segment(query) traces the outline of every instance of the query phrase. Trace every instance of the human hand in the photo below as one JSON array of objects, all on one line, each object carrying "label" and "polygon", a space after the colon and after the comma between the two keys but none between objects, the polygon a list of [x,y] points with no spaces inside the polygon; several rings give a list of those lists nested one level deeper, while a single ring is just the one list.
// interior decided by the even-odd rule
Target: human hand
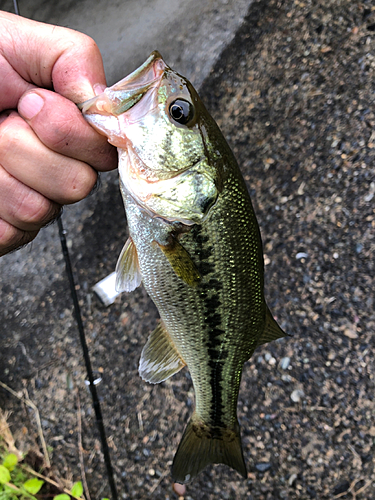
[{"label": "human hand", "polygon": [[0,256],[34,239],[40,228],[55,218],[58,214],[62,205],[76,202],[88,195],[94,186],[97,178],[97,172],[117,168],[116,150],[85,121],[74,103],[82,102],[102,91],[106,83],[101,56],[95,42],[84,34],[68,29],[40,23],[0,11],[0,235]]}]

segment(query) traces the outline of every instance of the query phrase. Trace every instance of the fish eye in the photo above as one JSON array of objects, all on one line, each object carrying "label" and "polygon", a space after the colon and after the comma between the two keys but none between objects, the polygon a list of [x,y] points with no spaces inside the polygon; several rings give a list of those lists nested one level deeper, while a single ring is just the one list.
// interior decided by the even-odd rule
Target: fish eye
[{"label": "fish eye", "polygon": [[169,113],[172,119],[176,122],[180,124],[185,125],[193,118],[194,114],[194,109],[193,105],[189,102],[185,100],[181,99],[177,99],[171,103],[169,107]]}]

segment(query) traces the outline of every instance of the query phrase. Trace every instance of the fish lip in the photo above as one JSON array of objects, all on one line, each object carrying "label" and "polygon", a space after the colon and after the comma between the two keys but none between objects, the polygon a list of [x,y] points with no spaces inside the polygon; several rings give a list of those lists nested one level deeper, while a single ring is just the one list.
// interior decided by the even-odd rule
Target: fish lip
[{"label": "fish lip", "polygon": [[153,51],[142,65],[126,77],[112,86],[105,89],[104,92],[84,102],[77,105],[84,115],[94,114],[111,115],[119,115],[131,109],[142,97],[150,89],[159,85],[164,72],[168,67],[158,51]]}]

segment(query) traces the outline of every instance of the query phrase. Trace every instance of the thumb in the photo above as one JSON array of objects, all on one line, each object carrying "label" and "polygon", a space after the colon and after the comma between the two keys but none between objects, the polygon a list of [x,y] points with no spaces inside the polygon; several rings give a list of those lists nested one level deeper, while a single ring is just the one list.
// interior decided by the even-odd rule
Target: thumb
[{"label": "thumb", "polygon": [[[105,77],[101,55],[97,46],[93,39],[79,32],[66,28],[41,23],[0,11],[0,67],[12,77],[12,92],[21,95],[32,85],[43,88],[51,89],[76,103],[85,101],[95,95],[95,84],[105,84]],[[20,83],[23,79],[24,85]],[[19,88],[15,85],[15,81]]]},{"label": "thumb", "polygon": [[75,104],[59,94],[43,89],[35,89],[24,94],[20,100],[18,107],[19,114],[23,117],[44,145],[56,152],[82,161],[101,171],[114,169],[117,165],[116,149],[111,147],[105,137],[97,133],[85,120]]},{"label": "thumb", "polygon": [[101,54],[94,40],[85,35],[73,31],[75,38],[79,39],[79,44],[75,43],[62,50],[53,67],[52,72],[52,77],[53,87],[55,91],[77,104],[89,99],[102,91],[106,86],[106,81]]}]

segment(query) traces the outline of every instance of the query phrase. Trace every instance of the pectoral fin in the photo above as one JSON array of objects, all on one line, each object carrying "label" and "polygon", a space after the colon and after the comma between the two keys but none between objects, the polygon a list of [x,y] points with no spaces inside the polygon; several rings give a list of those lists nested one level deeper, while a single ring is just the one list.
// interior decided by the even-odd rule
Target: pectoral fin
[{"label": "pectoral fin", "polygon": [[280,327],[276,321],[273,317],[270,311],[267,306],[265,327],[263,332],[257,342],[257,347],[264,344],[269,342],[283,337],[288,336]]},{"label": "pectoral fin", "polygon": [[186,365],[170,336],[165,328],[162,322],[157,327],[151,334],[147,342],[142,351],[139,367],[139,373],[143,380],[154,384],[159,383],[167,379],[176,373]]},{"label": "pectoral fin", "polygon": [[196,267],[189,254],[181,244],[174,238],[166,245],[162,245],[158,243],[159,246],[168,260],[174,271],[177,276],[190,286],[196,286],[200,279],[200,275]]},{"label": "pectoral fin", "polygon": [[116,280],[115,287],[117,292],[124,292],[122,291],[131,292],[141,284],[142,278],[140,272],[137,251],[132,239],[129,237],[122,250],[117,262],[116,269]]}]

